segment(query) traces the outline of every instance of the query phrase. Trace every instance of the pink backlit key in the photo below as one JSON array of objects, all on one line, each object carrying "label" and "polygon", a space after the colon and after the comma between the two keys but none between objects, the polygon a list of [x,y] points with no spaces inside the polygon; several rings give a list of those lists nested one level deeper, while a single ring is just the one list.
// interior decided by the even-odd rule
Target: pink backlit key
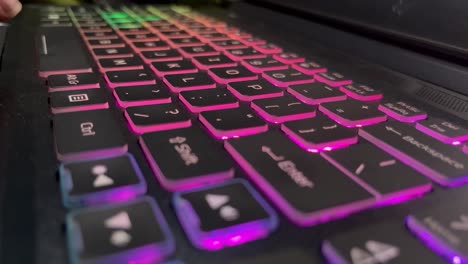
[{"label": "pink backlit key", "polygon": [[177,61],[184,59],[183,58],[183,57],[178,51],[174,49],[169,49],[171,50],[153,51],[145,51],[141,52],[141,56],[144,61],[148,63],[155,62]]},{"label": "pink backlit key", "polygon": [[212,41],[211,43],[215,48],[219,50],[230,49],[237,49],[246,48],[247,46],[239,40],[224,40],[220,41]]},{"label": "pink backlit key", "polygon": [[287,87],[291,85],[303,84],[308,83],[312,83],[314,82],[314,78],[310,76],[304,74],[296,70],[292,69],[287,69],[285,70],[279,70],[269,71],[263,72],[262,76],[267,80],[273,84],[279,87]]},{"label": "pink backlit key", "polygon": [[318,82],[307,84],[293,85],[288,88],[287,91],[303,102],[307,104],[317,105],[318,104],[330,102],[341,101],[346,100],[347,96],[336,88],[333,88],[325,84]]},{"label": "pink backlit key", "polygon": [[217,82],[223,84],[225,84],[231,82],[237,82],[253,80],[259,79],[257,75],[251,72],[244,67],[242,66],[234,66],[236,67],[218,68],[211,68],[208,72],[213,79]]},{"label": "pink backlit key", "polygon": [[420,131],[447,144],[458,145],[465,141],[468,141],[468,128],[462,125],[442,119],[433,117],[426,120],[421,121],[416,124],[416,128]]},{"label": "pink backlit key", "polygon": [[207,89],[211,89],[216,88],[216,84],[210,76],[205,72],[200,72],[196,73],[188,74],[173,75],[169,75],[165,76],[163,80],[165,84],[169,87],[172,92],[177,93],[182,91],[186,91]]},{"label": "pink backlit key", "polygon": [[253,59],[264,58],[267,56],[252,48],[248,47],[249,48],[233,49],[229,49],[225,50],[225,54],[232,59],[237,61],[245,59]]},{"label": "pink backlit key", "polygon": [[151,65],[152,68],[158,76],[162,77],[161,76],[173,74],[179,74],[194,73],[198,72],[198,69],[194,66],[192,62],[188,60],[182,60],[180,61],[158,62],[153,62]]},{"label": "pink backlit key", "polygon": [[139,70],[144,68],[144,65],[140,59],[136,57],[132,57],[128,58],[124,58],[106,59],[100,59],[98,60],[100,68],[102,72],[111,71],[133,70]]},{"label": "pink backlit key", "polygon": [[427,113],[423,111],[409,103],[402,101],[388,101],[379,105],[378,109],[386,114],[391,117],[399,121],[404,122],[411,123],[426,119],[427,117]]},{"label": "pink backlit key", "polygon": [[286,52],[284,53],[273,55],[273,59],[274,58],[283,63],[287,64],[300,63],[305,62],[305,58],[301,57],[297,54],[289,52]]},{"label": "pink backlit key", "polygon": [[141,70],[116,71],[105,72],[105,78],[110,88],[114,88],[118,86],[127,86],[150,85],[156,83],[155,79],[153,75],[149,70]]},{"label": "pink backlit key", "polygon": [[89,40],[110,39],[117,39],[120,37],[114,33],[116,32],[86,32],[88,33],[84,33],[85,38]]},{"label": "pink backlit key", "polygon": [[383,122],[387,120],[387,116],[385,114],[378,110],[376,106],[372,104],[363,103],[355,100],[347,100],[341,101],[321,104],[318,109],[326,115],[337,122],[347,127],[361,127]]},{"label": "pink backlit key", "polygon": [[288,69],[288,65],[282,63],[272,58],[259,58],[255,59],[246,59],[242,61],[242,64],[246,67],[253,72],[257,73],[261,73],[265,71],[282,70]]},{"label": "pink backlit key", "polygon": [[198,113],[204,111],[209,111],[225,109],[234,108],[238,107],[239,103],[237,99],[224,89],[207,89],[209,90],[191,91],[182,92],[178,95],[180,100],[192,113]]},{"label": "pink backlit key", "polygon": [[339,87],[340,90],[351,98],[361,101],[374,101],[379,100],[383,98],[383,96],[382,92],[366,85],[359,84],[355,83]]},{"label": "pink backlit key", "polygon": [[191,47],[182,47],[179,49],[180,51],[185,57],[190,58],[196,56],[208,56],[217,55],[220,53],[219,52],[209,45],[205,44],[206,45]]},{"label": "pink backlit key", "polygon": [[110,107],[107,101],[106,95],[102,89],[87,89],[89,90],[69,91],[65,91],[52,93],[50,97],[50,104],[52,113],[56,114],[61,113],[73,112],[94,110],[101,109],[106,109]]},{"label": "pink backlit key", "polygon": [[196,37],[188,37],[186,38],[182,38],[172,39],[170,40],[174,47],[185,47],[198,46],[202,46],[205,44]]},{"label": "pink backlit key", "polygon": [[159,35],[162,37],[169,39],[186,38],[191,37],[191,36],[187,31],[183,30],[178,30],[180,31],[161,32],[160,33]]},{"label": "pink backlit key", "polygon": [[161,104],[157,105],[152,105],[129,107],[125,109],[125,116],[133,132],[140,134],[158,131],[176,129],[191,126],[190,116],[188,114],[183,108],[173,104]]},{"label": "pink backlit key", "polygon": [[119,39],[96,39],[94,40],[88,40],[89,46],[92,48],[120,48],[125,46],[125,42],[123,40]]},{"label": "pink backlit key", "polygon": [[237,63],[226,56],[222,54],[218,54],[220,55],[204,56],[197,56],[192,59],[193,63],[199,68],[203,70],[206,70],[210,68],[216,68],[233,67],[237,65]]},{"label": "pink backlit key", "polygon": [[345,76],[340,73],[336,72],[321,72],[323,73],[319,73],[314,76],[317,81],[324,83],[332,87],[337,87],[352,84],[352,80],[347,79]]},{"label": "pink backlit key", "polygon": [[262,99],[283,96],[284,94],[284,90],[275,86],[268,82],[262,79],[257,80],[240,82],[229,83],[226,88],[232,93],[239,99],[243,101],[250,101],[258,99]]},{"label": "pink backlit key", "polygon": [[314,75],[318,73],[326,72],[327,70],[325,67],[318,63],[313,61],[305,61],[300,63],[294,64],[292,64],[291,67],[305,74],[310,75]]},{"label": "pink backlit key", "polygon": [[132,35],[145,34],[149,34],[151,33],[148,29],[144,28],[129,28],[127,29],[119,29],[117,32],[122,35],[127,36]]},{"label": "pink backlit key", "polygon": [[77,90],[98,88],[100,87],[99,82],[100,76],[95,73],[79,73],[75,74],[48,75],[47,79],[48,88],[49,92],[64,91],[72,91]]},{"label": "pink backlit key", "polygon": [[314,117],[316,114],[316,107],[314,106],[307,105],[301,102],[293,97],[288,95],[288,96],[277,97],[265,99],[261,99],[252,101],[251,106],[258,114],[268,121],[274,123],[281,123],[289,121],[310,118]]},{"label": "pink backlit key", "polygon": [[95,58],[100,59],[122,58],[133,57],[133,51],[127,46],[123,46],[125,47],[117,48],[96,48],[92,49]]},{"label": "pink backlit key", "polygon": [[135,41],[131,44],[139,51],[155,51],[166,50],[170,49],[170,46],[164,41]]},{"label": "pink backlit key", "polygon": [[127,35],[126,38],[131,41],[159,41],[160,39],[157,35],[150,33],[146,33],[144,34],[135,34]]},{"label": "pink backlit key", "polygon": [[251,135],[264,132],[268,130],[268,125],[251,110],[247,106],[242,106],[237,108],[205,112],[201,112],[199,116],[201,123],[205,125],[212,134],[219,139],[223,139],[239,137]]},{"label": "pink backlit key", "polygon": [[266,41],[262,39],[253,37],[249,38],[246,38],[241,40],[243,43],[249,46],[258,45],[262,45],[266,44]]},{"label": "pink backlit key", "polygon": [[322,115],[319,115],[313,118],[287,122],[281,125],[281,130],[285,133],[295,142],[301,147],[310,152],[315,153],[323,151],[328,151],[349,146],[358,142],[358,138],[357,129],[354,129],[343,127],[327,117]]},{"label": "pink backlit key", "polygon": [[117,103],[121,108],[125,108],[135,106],[139,106],[159,104],[166,104],[171,102],[171,96],[169,90],[165,87],[161,85],[144,85],[140,86],[128,86],[116,87],[113,91],[114,96],[116,99]]},{"label": "pink backlit key", "polygon": [[232,39],[226,34],[220,33],[202,33],[198,35],[200,38],[206,41],[215,41],[224,40],[228,40]]},{"label": "pink backlit key", "polygon": [[274,44],[269,43],[267,44],[258,44],[254,46],[255,49],[264,54],[277,54],[282,52],[283,51],[282,48]]}]

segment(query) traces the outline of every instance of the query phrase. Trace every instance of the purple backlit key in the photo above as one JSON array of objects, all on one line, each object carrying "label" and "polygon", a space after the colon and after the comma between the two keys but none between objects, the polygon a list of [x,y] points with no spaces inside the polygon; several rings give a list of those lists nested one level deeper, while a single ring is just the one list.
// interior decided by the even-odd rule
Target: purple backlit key
[{"label": "purple backlit key", "polygon": [[294,64],[292,64],[291,67],[305,74],[310,75],[314,75],[318,73],[326,72],[327,70],[325,67],[318,63],[313,61],[305,61],[300,63]]},{"label": "purple backlit key", "polygon": [[148,63],[155,62],[156,62],[177,61],[182,60],[183,56],[176,50],[172,49],[168,50],[156,51],[145,51],[141,52],[142,59]]},{"label": "purple backlit key", "polygon": [[415,238],[411,236],[403,223],[387,221],[382,223],[366,225],[360,227],[349,229],[349,231],[341,232],[326,240],[322,244],[322,252],[328,264],[404,264],[413,263],[440,264],[448,263],[425,247]]},{"label": "purple backlit key", "polygon": [[75,74],[70,74],[50,75],[47,77],[47,81],[48,87],[49,92],[64,91],[70,91],[86,89],[90,89],[99,88],[99,76],[95,73],[79,73]]},{"label": "purple backlit key", "polygon": [[194,246],[200,249],[211,251],[219,250],[226,247],[231,247],[243,244],[266,237],[275,230],[278,224],[278,219],[274,211],[266,202],[248,183],[243,180],[238,179],[221,184],[175,194],[173,202],[176,213],[187,235]]},{"label": "purple backlit key", "polygon": [[332,87],[338,87],[352,84],[352,80],[347,79],[345,76],[340,73],[336,72],[322,72],[324,73],[319,73],[315,75],[314,76],[317,81],[324,83]]},{"label": "purple backlit key", "polygon": [[407,217],[406,224],[410,231],[414,234],[429,248],[446,259],[448,263],[467,263],[468,259],[468,244],[467,225],[468,217],[466,213],[466,205],[464,201],[451,200],[450,202],[442,205],[433,205],[428,209],[416,211]]},{"label": "purple backlit key", "polygon": [[145,154],[147,159],[160,183],[166,189],[172,191],[197,188],[196,187],[223,181],[234,177],[234,170],[233,165],[230,159],[208,135],[198,127],[190,127],[181,129],[151,133],[142,135],[140,139],[140,144]]},{"label": "purple backlit key", "polygon": [[339,88],[340,90],[351,98],[361,101],[374,101],[379,100],[383,98],[383,94],[380,91],[368,86],[360,84],[354,83],[352,84],[343,86]]},{"label": "purple backlit key", "polygon": [[182,60],[180,61],[158,62],[153,62],[151,65],[152,68],[159,77],[161,77],[165,75],[178,74],[185,74],[194,73],[198,72],[198,70],[192,62],[188,60]]},{"label": "purple backlit key", "polygon": [[50,105],[52,113],[56,114],[61,113],[73,112],[94,110],[101,109],[105,109],[109,108],[105,92],[101,89],[87,89],[89,90],[69,91],[55,92],[50,95]]},{"label": "purple backlit key", "polygon": [[276,205],[291,221],[300,226],[309,226],[345,216],[369,208],[375,204],[375,198],[369,193],[317,154],[308,154],[279,131],[271,131],[270,132],[242,138],[225,141],[225,148],[246,172],[250,178]]},{"label": "purple backlit key", "polygon": [[288,122],[281,125],[281,130],[302,148],[310,152],[316,153],[322,151],[328,151],[349,146],[358,142],[357,130],[343,127],[330,119],[322,115],[320,115],[311,119],[306,119]]},{"label": "purple backlit key", "polygon": [[253,72],[257,73],[261,73],[265,71],[281,70],[285,70],[289,67],[288,66],[282,63],[277,60],[270,58],[260,58],[256,59],[247,59],[242,61],[242,64],[246,67]]},{"label": "purple backlit key", "polygon": [[233,66],[235,67],[219,68],[213,68],[209,69],[208,74],[218,83],[224,84],[232,82],[239,82],[259,79],[257,75],[251,72],[244,67],[242,66]]},{"label": "purple backlit key", "polygon": [[466,154],[468,154],[468,143],[465,143],[462,148],[463,152]]},{"label": "purple backlit key", "polygon": [[307,104],[315,105],[323,103],[341,101],[346,100],[347,96],[336,88],[333,88],[325,84],[318,82],[307,84],[293,85],[288,88],[287,91],[298,99]]},{"label": "purple backlit key", "polygon": [[258,99],[262,99],[283,96],[284,92],[283,90],[262,79],[258,79],[260,80],[255,80],[251,81],[230,83],[227,85],[227,89],[236,96],[239,100],[246,101],[250,101]]},{"label": "purple backlit key", "polygon": [[144,67],[144,65],[140,59],[136,57],[132,57],[128,58],[124,58],[104,59],[100,59],[98,60],[100,68],[102,72],[113,71],[137,70],[142,70]]},{"label": "purple backlit key", "polygon": [[354,146],[329,152],[323,152],[321,155],[368,191],[377,197],[377,202],[381,204],[394,204],[401,201],[405,201],[419,197],[423,194],[429,192],[432,188],[430,181],[419,173],[401,162],[382,150],[371,144],[362,142]]},{"label": "purple backlit key", "polygon": [[152,105],[129,107],[125,109],[125,116],[131,128],[135,133],[140,134],[152,132],[182,128],[191,126],[191,120],[189,115],[183,108],[173,104],[160,104],[158,105]]},{"label": "purple backlit key", "polygon": [[287,64],[300,63],[305,62],[305,58],[301,57],[297,54],[289,52],[286,52],[284,53],[273,55],[273,58],[283,63]]},{"label": "purple backlit key", "polygon": [[457,186],[468,182],[468,156],[453,146],[445,144],[421,132],[414,127],[410,125],[394,121],[362,128],[359,131],[359,135],[385,151],[422,174],[445,186]]},{"label": "purple backlit key", "polygon": [[129,86],[150,85],[156,83],[154,76],[151,72],[143,69],[143,70],[116,71],[106,72],[105,74],[105,78],[109,87],[114,88],[118,86]]},{"label": "purple backlit key", "polygon": [[379,105],[378,109],[386,114],[390,117],[402,122],[413,123],[427,118],[427,114],[423,111],[416,107],[406,102],[402,101],[388,101]]},{"label": "purple backlit key", "polygon": [[149,197],[143,197],[129,202],[110,205],[93,207],[74,211],[67,216],[67,238],[70,254],[70,262],[85,263],[112,263],[116,264],[133,263],[156,263],[162,261],[174,251],[175,245],[173,237],[167,224],[159,208],[153,199]]},{"label": "purple backlit key", "polygon": [[238,64],[237,63],[226,56],[221,54],[217,55],[209,56],[197,56],[192,59],[193,63],[199,68],[203,70],[206,70],[210,68],[219,68],[230,67],[234,67]]},{"label": "purple backlit key", "polygon": [[138,106],[158,104],[165,104],[171,102],[171,96],[169,90],[165,87],[161,85],[145,85],[141,86],[127,86],[117,87],[113,89],[113,93],[116,99],[117,103],[121,108],[125,108],[134,106]]},{"label": "purple backlit key", "polygon": [[207,89],[211,89],[216,88],[216,84],[213,80],[207,73],[203,72],[196,73],[179,75],[169,75],[165,76],[163,80],[165,84],[169,87],[172,92],[177,93],[182,91],[186,91]]},{"label": "purple backlit key", "polygon": [[179,49],[180,51],[185,57],[190,58],[198,56],[211,56],[218,55],[220,51],[215,50],[214,48],[207,44],[205,44],[201,46],[187,47],[183,47]]},{"label": "purple backlit key", "polygon": [[303,84],[308,83],[313,83],[315,79],[311,76],[306,75],[301,72],[297,71],[293,69],[287,69],[285,70],[279,70],[269,71],[263,72],[262,76],[270,82],[275,85],[279,87],[287,87],[291,85]]},{"label": "purple backlit key", "polygon": [[214,111],[204,112],[200,113],[199,118],[201,121],[215,137],[222,139],[245,136],[251,135],[264,132],[268,130],[268,125],[251,110],[247,106],[242,106],[237,108]]},{"label": "purple backlit key", "polygon": [[124,201],[132,199],[146,192],[146,184],[140,170],[132,155],[128,154],[126,155],[112,158],[78,162],[70,162],[61,165],[59,170],[62,195],[65,206],[69,208]]},{"label": "purple backlit key", "polygon": [[387,121],[387,116],[383,113],[379,111],[375,105],[364,103],[358,101],[352,100],[346,100],[342,101],[320,104],[319,109],[320,111],[332,119],[341,124],[348,127],[361,127],[375,124]]},{"label": "purple backlit key", "polygon": [[191,91],[182,92],[178,95],[180,100],[192,113],[198,113],[204,111],[209,111],[225,109],[234,108],[238,107],[239,103],[237,99],[224,89],[207,89],[209,90]]},{"label": "purple backlit key", "polygon": [[307,105],[303,103],[291,96],[288,95],[286,96],[262,99],[252,101],[251,106],[256,112],[266,120],[273,123],[281,123],[296,120],[310,118],[314,117],[316,114],[316,107],[314,106]]},{"label": "purple backlit key", "polygon": [[416,124],[416,128],[420,131],[447,144],[459,145],[463,142],[468,140],[468,128],[458,124],[445,120],[437,118],[430,118],[427,120],[423,120]]},{"label": "purple backlit key", "polygon": [[67,161],[76,160],[90,159],[98,157],[102,158],[124,154],[127,150],[127,145],[120,130],[120,127],[109,110],[94,110],[92,111],[66,113],[54,115],[53,120],[53,131],[55,139],[55,147],[58,159]]},{"label": "purple backlit key", "polygon": [[250,47],[246,47],[248,48],[232,49],[228,49],[224,51],[225,55],[236,61],[242,60],[245,59],[253,59],[264,58],[267,56]]}]

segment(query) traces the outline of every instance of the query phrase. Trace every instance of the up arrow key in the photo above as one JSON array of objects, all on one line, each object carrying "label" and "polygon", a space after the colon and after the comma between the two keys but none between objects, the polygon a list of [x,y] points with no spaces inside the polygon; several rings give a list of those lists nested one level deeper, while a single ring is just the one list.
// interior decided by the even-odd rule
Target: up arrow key
[{"label": "up arrow key", "polygon": [[97,176],[93,183],[93,187],[97,187],[96,188],[109,186],[114,184],[114,180],[106,175],[102,174],[98,176]]},{"label": "up arrow key", "polygon": [[206,200],[211,209],[215,210],[220,208],[222,206],[229,202],[229,196],[225,195],[207,194],[205,197]]}]

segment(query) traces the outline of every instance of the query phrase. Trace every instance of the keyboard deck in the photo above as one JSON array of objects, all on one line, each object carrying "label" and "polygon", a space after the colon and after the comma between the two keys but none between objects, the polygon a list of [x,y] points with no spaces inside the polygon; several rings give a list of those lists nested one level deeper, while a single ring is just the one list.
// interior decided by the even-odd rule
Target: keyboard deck
[{"label": "keyboard deck", "polygon": [[[66,231],[68,253],[71,263],[200,263],[186,256],[179,258],[179,242],[208,254],[274,241],[275,234],[287,223],[301,230],[346,218],[363,211],[373,211],[418,199],[431,193],[435,186],[459,187],[468,181],[468,128],[451,121],[428,115],[425,110],[402,99],[386,96],[383,91],[338,72],[332,66],[293,52],[212,18],[184,7],[132,7],[118,9],[86,7],[69,8],[51,7],[41,9],[40,57],[39,76],[44,79],[49,92],[56,156],[60,164],[59,177],[63,205],[67,208]],[[439,206],[407,217],[407,222],[388,226],[365,226],[324,239],[320,247],[323,262],[335,264],[414,263],[415,254],[426,263],[463,263],[468,260],[463,232],[468,230],[463,208],[455,206],[449,213]],[[160,201],[153,195],[155,183],[171,200]],[[121,118],[116,118],[114,109],[119,109],[128,131],[122,131]],[[144,175],[141,168],[150,166],[152,176]],[[297,254],[296,263],[311,263]],[[147,164],[135,161],[142,152]],[[133,142],[128,142],[126,132],[133,134]],[[180,242],[180,232],[186,241]],[[168,202],[172,216],[167,213]]]}]

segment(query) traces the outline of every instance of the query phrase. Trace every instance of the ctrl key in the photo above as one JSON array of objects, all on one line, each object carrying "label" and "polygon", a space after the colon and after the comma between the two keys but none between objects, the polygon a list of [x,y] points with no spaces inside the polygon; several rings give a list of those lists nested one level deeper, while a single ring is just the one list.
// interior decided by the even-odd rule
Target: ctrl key
[{"label": "ctrl key", "polygon": [[144,197],[131,202],[78,210],[69,214],[67,218],[67,232],[69,253],[72,264],[85,264],[110,263],[114,264],[141,263],[152,263],[159,262],[174,251],[174,240],[158,206],[150,197]]},{"label": "ctrl key", "polygon": [[277,217],[273,210],[248,183],[239,179],[225,183],[202,188],[194,190],[176,193],[173,200],[176,213],[187,235],[195,247],[210,251],[215,251],[227,247],[235,246],[266,237],[277,227],[278,223]]}]

